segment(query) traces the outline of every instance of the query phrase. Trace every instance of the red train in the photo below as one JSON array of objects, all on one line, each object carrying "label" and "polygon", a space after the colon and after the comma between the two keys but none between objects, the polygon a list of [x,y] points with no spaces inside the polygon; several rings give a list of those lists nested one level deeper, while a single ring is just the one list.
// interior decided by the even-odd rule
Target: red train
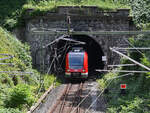
[{"label": "red train", "polygon": [[67,53],[66,58],[66,62],[65,77],[68,78],[87,78],[88,76],[88,56],[87,52],[84,51],[83,48],[74,48],[69,52]]}]

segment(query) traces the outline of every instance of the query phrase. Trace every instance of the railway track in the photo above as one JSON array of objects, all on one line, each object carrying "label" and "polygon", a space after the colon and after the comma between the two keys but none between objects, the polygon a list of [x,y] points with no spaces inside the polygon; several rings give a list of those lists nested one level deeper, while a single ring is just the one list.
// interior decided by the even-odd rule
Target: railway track
[{"label": "railway track", "polygon": [[[77,105],[81,102],[81,101],[83,97],[82,91],[83,91],[85,84],[84,82],[80,82],[82,83],[72,84],[71,83],[67,84],[67,85],[61,97],[60,98],[53,107],[51,111],[48,113],[71,113],[73,110],[73,113],[84,113],[84,109],[80,106]],[[75,108],[77,109],[74,109]]]}]

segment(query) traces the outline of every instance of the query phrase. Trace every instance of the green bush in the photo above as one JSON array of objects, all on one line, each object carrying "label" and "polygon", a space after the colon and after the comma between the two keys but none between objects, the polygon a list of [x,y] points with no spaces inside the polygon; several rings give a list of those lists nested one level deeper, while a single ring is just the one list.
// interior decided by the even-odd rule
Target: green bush
[{"label": "green bush", "polygon": [[45,75],[44,78],[44,88],[45,90],[49,88],[52,83],[54,82],[55,78],[55,76],[53,75]]},{"label": "green bush", "polygon": [[44,89],[46,90],[51,86],[49,85],[53,85],[51,84],[54,83],[55,80],[55,86],[59,86],[61,84],[61,80],[57,78],[55,77],[57,76],[51,75],[46,75],[48,74],[44,75]]},{"label": "green bush", "polygon": [[8,87],[10,87],[14,86],[12,79],[5,73],[1,73],[3,74],[0,74],[0,83],[5,84],[7,84]]},{"label": "green bush", "polygon": [[17,108],[18,108],[22,109],[23,105],[27,105],[27,107],[30,107],[34,101],[34,100],[31,90],[29,86],[25,84],[18,84],[17,86],[13,88],[13,89],[10,93],[10,97],[5,101],[6,105],[6,107]]},{"label": "green bush", "polygon": [[131,0],[132,13],[133,17],[133,18],[135,22],[138,26],[143,27],[143,23],[144,24],[150,23],[150,19],[149,21],[150,15],[150,1],[148,0]]},{"label": "green bush", "polygon": [[105,89],[112,79],[113,78],[118,76],[118,74],[117,73],[109,72],[111,73],[104,74],[102,79],[98,79],[97,82],[99,83],[100,87],[100,88]]},{"label": "green bush", "polygon": [[126,105],[122,105],[120,106],[121,110],[120,113],[130,113],[128,112],[133,113],[142,113],[143,112],[144,113],[144,111],[142,107],[141,106],[142,102],[143,104],[143,100],[142,99],[137,97],[138,98],[135,98]]}]

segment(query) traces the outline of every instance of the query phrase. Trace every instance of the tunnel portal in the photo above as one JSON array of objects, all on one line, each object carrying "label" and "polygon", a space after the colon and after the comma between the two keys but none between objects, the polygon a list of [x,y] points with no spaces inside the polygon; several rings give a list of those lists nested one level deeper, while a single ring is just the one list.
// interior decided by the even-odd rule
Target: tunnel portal
[{"label": "tunnel portal", "polygon": [[[103,69],[104,67],[104,62],[102,60],[102,56],[104,56],[104,54],[101,48],[101,47],[97,41],[91,37],[86,35],[73,35],[69,37],[63,37],[66,38],[73,39],[77,41],[85,42],[84,46],[83,44],[77,44],[73,42],[61,40],[62,41],[59,41],[57,45],[58,53],[60,52],[60,56],[61,56],[59,59],[59,63],[61,64],[61,68],[65,69],[65,59],[66,55],[72,48],[73,47],[83,47],[84,49],[88,54],[88,61],[89,73],[95,72],[95,69]],[[64,51],[61,50],[65,49],[64,50]]]}]

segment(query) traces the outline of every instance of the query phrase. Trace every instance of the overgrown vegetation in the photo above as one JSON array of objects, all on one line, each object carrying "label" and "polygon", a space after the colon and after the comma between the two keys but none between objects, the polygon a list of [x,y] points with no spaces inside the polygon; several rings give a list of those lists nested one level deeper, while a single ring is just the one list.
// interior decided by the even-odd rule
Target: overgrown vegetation
[{"label": "overgrown vegetation", "polygon": [[150,1],[148,0],[131,0],[130,5],[131,5],[132,13],[134,21],[137,25],[139,27],[141,27],[145,29],[150,29],[150,18],[149,20],[150,16]]},{"label": "overgrown vegetation", "polygon": [[35,11],[32,13],[36,13],[36,15],[49,11],[56,8],[56,7],[61,5],[64,6],[98,6],[100,9],[105,10],[113,10],[119,8],[129,8],[128,4],[127,6],[128,0],[121,0],[117,1],[113,0],[0,0],[0,26],[2,26],[8,29],[8,30],[12,30],[13,28],[17,26],[21,26],[24,25],[24,21],[23,18],[25,14],[27,9],[32,9]]},{"label": "overgrown vegetation", "polygon": [[47,90],[51,84],[53,84],[55,81],[55,86],[59,86],[61,82],[61,80],[56,78],[56,76],[55,75],[51,75],[51,76],[46,74],[44,78],[44,89]]},{"label": "overgrown vegetation", "polygon": [[137,26],[149,29],[150,23],[149,19],[150,15],[150,1],[148,0],[20,0],[1,0],[0,3],[0,26],[2,26],[8,29],[8,30],[12,30],[13,28],[17,26],[24,25],[24,21],[23,18],[25,14],[27,9],[32,9],[35,11],[32,13],[36,13],[36,15],[55,9],[58,6],[97,6],[102,10],[112,10],[120,8],[127,8],[131,9],[131,14],[133,17],[134,21],[137,25]]},{"label": "overgrown vegetation", "polygon": [[21,109],[24,107],[22,106],[26,104],[26,108],[27,107],[29,108],[32,104],[34,102],[34,98],[32,93],[33,93],[31,90],[30,86],[26,84],[19,84],[11,90],[9,96],[5,101],[5,106],[8,108],[17,108]]},{"label": "overgrown vegetation", "polygon": [[100,9],[105,10],[111,10],[119,8],[128,8],[126,7],[130,8],[126,5],[128,3],[124,1],[123,3],[123,0],[118,1],[110,0],[56,0],[58,1],[53,0],[49,0],[45,1],[46,0],[42,0],[38,2],[31,1],[33,2],[30,1],[27,5],[26,3],[24,6],[25,9],[32,8],[36,10],[45,11],[51,10],[53,8],[61,5],[62,6],[98,6]]},{"label": "overgrown vegetation", "polygon": [[[107,112],[110,113],[118,113],[116,112],[122,113],[126,113],[130,112],[135,113],[149,113],[150,109],[150,74],[149,72],[147,73],[140,73],[126,76],[119,78],[113,79],[112,82],[108,79],[123,75],[123,73],[109,73],[105,75],[104,75],[102,79],[98,80],[99,84],[104,88],[106,88],[109,83],[110,82],[111,82],[109,86],[108,87],[109,91],[105,96],[108,100],[108,107]],[[150,55],[149,51],[136,52],[130,51],[129,52],[129,56],[139,62],[149,67],[150,67]],[[136,47],[149,47],[150,40],[149,39],[149,35],[139,35],[137,36],[138,40],[134,40],[132,37],[130,40],[130,42]],[[146,70],[139,66],[131,66],[133,67],[128,67],[120,68],[123,70],[142,70],[146,71]],[[125,95],[121,95],[120,84],[127,84],[126,94]],[[122,59],[121,63],[126,64],[132,63],[132,62],[126,59]]]},{"label": "overgrown vegetation", "polygon": [[[17,39],[8,32],[0,27],[0,40],[1,38],[0,45],[0,53],[9,54],[15,56],[11,59],[3,60],[0,61],[0,63],[13,63],[13,65],[0,65],[0,72],[1,70],[0,77],[0,113],[22,113],[27,111],[31,106],[39,97],[42,93],[48,89],[48,87],[52,84],[55,79],[55,77],[50,75],[42,75],[38,72],[36,70],[32,69],[32,60],[30,54],[29,47],[27,44],[23,44]],[[25,75],[17,74],[17,75],[10,73],[2,73],[2,71],[12,71],[31,72],[34,74],[23,74]],[[44,86],[41,86],[41,81],[43,77],[44,81]],[[0,58],[4,58],[5,56],[0,55]],[[43,88],[42,89],[42,90],[39,89]],[[59,83],[58,81],[57,84]]]}]

